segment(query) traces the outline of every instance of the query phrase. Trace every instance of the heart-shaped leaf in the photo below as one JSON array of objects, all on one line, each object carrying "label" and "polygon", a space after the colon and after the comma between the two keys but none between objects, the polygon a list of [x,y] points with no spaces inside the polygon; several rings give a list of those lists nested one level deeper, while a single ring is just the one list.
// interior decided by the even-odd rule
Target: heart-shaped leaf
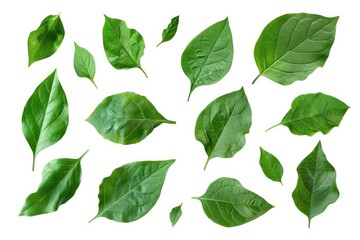
[{"label": "heart-shaped leaf", "polygon": [[161,44],[165,42],[170,41],[175,35],[176,34],[179,22],[179,16],[175,16],[177,17],[172,18],[170,23],[168,24],[167,28],[163,30],[162,35],[162,40],[157,46],[157,47]]},{"label": "heart-shaped leaf", "polygon": [[80,77],[84,77],[89,79],[94,85],[97,89],[97,86],[94,81],[95,72],[96,70],[95,61],[91,53],[86,50],[86,49],[81,47],[75,43],[74,63],[74,67],[76,74]]}]

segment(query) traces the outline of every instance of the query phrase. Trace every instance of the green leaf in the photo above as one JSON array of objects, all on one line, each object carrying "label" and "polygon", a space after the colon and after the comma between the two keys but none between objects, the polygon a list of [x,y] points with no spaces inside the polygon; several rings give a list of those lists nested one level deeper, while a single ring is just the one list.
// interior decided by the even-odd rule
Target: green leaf
[{"label": "green leaf", "polygon": [[127,144],[132,144],[140,142],[144,139],[158,126],[163,123],[175,124],[177,122],[168,120],[161,115],[150,101],[145,97],[132,92],[126,92],[106,97],[97,107],[89,117],[87,121],[95,127],[96,129],[104,138],[116,143]]},{"label": "green leaf", "polygon": [[80,77],[84,77],[89,79],[94,85],[97,89],[97,87],[94,81],[95,72],[96,70],[95,61],[91,53],[86,50],[86,49],[81,47],[74,42],[75,46],[74,61],[74,67],[76,74]]},{"label": "green leaf", "polygon": [[91,221],[98,217],[104,217],[119,222],[130,222],[135,221],[146,215],[154,206],[159,198],[166,175],[169,168],[176,160],[167,160],[165,161],[145,161],[130,163],[116,169],[112,173],[109,177],[104,178],[99,188],[99,212]]},{"label": "green leaf", "polygon": [[182,215],[182,209],[181,211],[182,204],[181,204],[178,206],[173,208],[170,213],[169,218],[170,216],[170,220],[172,224],[172,226],[175,226],[178,221]]},{"label": "green leaf", "polygon": [[298,175],[298,179],[296,187],[293,192],[292,195],[294,202],[297,208],[308,217],[308,225],[310,228],[310,223],[312,218],[322,213],[326,210],[327,206],[335,202],[339,196],[339,192],[336,185],[336,173],[334,167],[328,162],[321,145],[320,140],[319,142],[313,151],[301,162],[297,168]]},{"label": "green leaf", "polygon": [[288,85],[298,80],[304,80],[319,67],[323,67],[328,57],[335,38],[336,26],[339,17],[328,18],[318,15],[302,13],[296,14],[286,14],[275,19],[268,24],[262,32],[255,46],[254,55],[256,63],[260,72],[258,76],[253,82],[254,84],[259,76],[264,76],[282,85]]},{"label": "green leaf", "polygon": [[22,129],[25,137],[33,152],[33,163],[32,170],[34,170],[36,157],[39,152],[59,141],[65,133],[69,122],[67,98],[55,71],[51,74],[37,87],[32,95],[28,100],[24,108],[22,118]]},{"label": "green leaf", "polygon": [[306,94],[296,97],[291,104],[291,108],[284,117],[280,123],[268,129],[267,131],[277,126],[282,125],[287,126],[292,133],[298,135],[304,135],[311,136],[320,131],[324,134],[329,133],[333,127],[338,127],[344,115],[349,108],[346,104],[334,97],[321,93],[317,93],[315,94]]},{"label": "green leaf", "polygon": [[195,130],[195,138],[202,143],[208,156],[204,169],[205,170],[210,159],[215,157],[228,158],[233,157],[236,153],[242,149],[246,142],[245,135],[249,132],[251,125],[251,109],[243,88],[241,89],[219,97],[209,104],[200,114],[197,119]]},{"label": "green leaf", "polygon": [[170,23],[168,24],[167,28],[163,30],[162,35],[162,40],[157,46],[157,47],[161,44],[165,42],[170,41],[175,35],[176,34],[179,22],[179,16],[175,16],[177,17],[172,18]]},{"label": "green leaf", "polygon": [[214,222],[225,227],[232,227],[241,225],[251,221],[261,216],[273,207],[265,200],[261,197],[243,187],[238,180],[231,178],[219,178],[209,185],[208,189],[203,196],[194,198],[201,201],[204,211],[208,218]]},{"label": "green leaf", "polygon": [[281,164],[277,158],[273,155],[262,148],[260,147],[261,156],[260,157],[260,165],[265,175],[270,179],[274,181],[280,182],[282,184],[281,180],[283,175],[283,168]]},{"label": "green leaf", "polygon": [[140,59],[143,55],[145,46],[144,40],[140,33],[133,29],[129,29],[124,21],[118,19],[112,18],[105,16],[105,23],[103,29],[103,43],[105,52],[108,60],[113,67],[120,70],[121,69],[139,68],[145,75],[147,78],[147,75],[141,66]]},{"label": "green leaf", "polygon": [[31,32],[28,38],[28,53],[29,61],[28,65],[31,66],[35,62],[49,57],[54,54],[61,44],[63,40],[65,35],[65,31],[61,20],[60,15],[50,15],[45,18],[37,29]]},{"label": "green leaf", "polygon": [[190,96],[194,89],[200,86],[213,84],[221,80],[228,72],[232,64],[233,56],[233,44],[231,30],[229,24],[228,17],[222,21],[216,23],[206,29],[194,38],[187,46],[182,55],[181,62],[182,68],[187,77],[190,79],[191,83],[190,91],[188,99],[189,101]]},{"label": "green leaf", "polygon": [[72,198],[80,184],[81,180],[81,166],[80,164],[81,160],[87,152],[87,150],[80,158],[76,159],[61,158],[53,160],[47,164],[44,168],[42,176],[42,181],[39,186],[37,191],[31,194],[27,197],[24,205],[20,213],[20,216],[33,216],[57,211],[60,205],[65,204],[68,200]]}]

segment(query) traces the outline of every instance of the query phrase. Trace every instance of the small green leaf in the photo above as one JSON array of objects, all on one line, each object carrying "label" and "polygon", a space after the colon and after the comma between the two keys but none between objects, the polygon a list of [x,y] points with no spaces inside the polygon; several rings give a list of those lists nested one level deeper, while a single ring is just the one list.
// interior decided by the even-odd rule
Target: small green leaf
[{"label": "small green leaf", "polygon": [[270,179],[274,181],[280,182],[282,185],[282,181],[281,181],[283,173],[283,168],[281,164],[277,158],[273,155],[260,147],[261,156],[260,157],[260,165],[265,175]]},{"label": "small green leaf", "polygon": [[349,107],[344,103],[336,98],[322,93],[318,93],[314,94],[306,94],[296,97],[291,104],[291,109],[287,113],[280,123],[268,129],[267,131],[279,125],[287,126],[292,133],[296,135],[304,135],[311,136],[320,131],[324,134],[329,133],[333,128],[338,126]]},{"label": "small green leaf", "polygon": [[245,136],[249,132],[251,125],[251,109],[247,98],[243,88],[242,89],[219,97],[213,101],[201,112],[196,121],[195,134],[196,139],[202,143],[208,156],[204,169],[206,169],[207,165],[211,159],[216,157],[227,158],[231,158],[244,147],[246,141]]},{"label": "small green leaf", "polygon": [[169,218],[170,216],[170,220],[172,224],[172,226],[175,226],[178,221],[182,215],[182,209],[181,211],[182,204],[181,204],[178,206],[173,208],[170,213]]},{"label": "small green leaf", "polygon": [[194,89],[200,86],[213,84],[219,81],[227,74],[231,67],[233,58],[233,45],[231,29],[230,30],[228,18],[214,24],[206,29],[194,38],[187,46],[182,55],[181,62],[182,69],[191,82],[190,92],[188,99],[189,101],[190,96]]},{"label": "small green leaf", "polygon": [[273,207],[265,200],[261,197],[243,187],[238,180],[231,178],[219,178],[210,184],[204,196],[193,198],[201,201],[205,214],[214,222],[225,227],[232,227],[241,225],[251,221],[261,216]]},{"label": "small green leaf", "polygon": [[328,57],[335,38],[336,26],[339,17],[328,18],[318,15],[302,13],[296,14],[286,14],[275,19],[268,24],[262,32],[255,46],[254,55],[257,66],[260,72],[258,76],[253,83],[261,76],[265,76],[273,81],[283,85],[288,85],[298,80],[304,80],[319,67],[323,67]]},{"label": "small green leaf", "polygon": [[95,72],[96,70],[95,61],[91,53],[86,50],[86,49],[81,47],[75,43],[74,63],[74,67],[76,74],[80,77],[84,77],[89,79],[94,85],[97,89],[97,87],[94,81]]},{"label": "small green leaf", "polygon": [[308,225],[310,228],[310,223],[312,218],[324,212],[329,205],[335,202],[339,196],[339,191],[336,185],[336,172],[333,166],[328,162],[321,145],[320,141],[313,151],[301,162],[297,168],[298,175],[298,179],[296,187],[293,192],[292,195],[294,202],[297,208],[308,217]]},{"label": "small green leaf", "polygon": [[65,204],[68,200],[72,198],[80,184],[81,180],[81,166],[80,164],[81,160],[87,152],[87,150],[80,158],[76,159],[61,158],[53,160],[46,165],[43,170],[42,181],[39,186],[37,191],[31,194],[27,197],[24,205],[20,213],[20,216],[33,216],[57,211],[60,205]]},{"label": "small green leaf", "polygon": [[132,92],[125,92],[119,94],[113,95],[106,98],[100,103],[87,120],[91,124],[96,128],[96,129],[104,138],[116,143],[127,144],[132,144],[140,142],[148,136],[153,130],[155,128],[163,123],[175,124],[177,122],[168,120],[161,115],[156,109],[154,105],[145,97]]},{"label": "small green leaf", "polygon": [[104,178],[99,188],[99,212],[91,221],[98,217],[104,217],[119,222],[130,222],[135,221],[146,215],[154,206],[159,198],[165,179],[168,169],[176,160],[167,160],[165,161],[145,161],[130,163],[116,169],[112,173],[109,177]]},{"label": "small green leaf", "polygon": [[105,16],[105,23],[103,29],[103,43],[105,52],[108,60],[111,65],[115,68],[120,70],[121,69],[139,68],[145,75],[147,78],[147,75],[141,66],[140,59],[143,55],[145,46],[144,40],[140,33],[133,29],[129,29],[124,21],[118,19],[112,18]]},{"label": "small green leaf", "polygon": [[31,32],[28,38],[28,55],[29,61],[28,65],[31,66],[35,62],[49,57],[54,54],[61,44],[63,40],[65,35],[65,31],[61,20],[60,15],[50,15],[45,18],[37,29]]},{"label": "small green leaf", "polygon": [[175,16],[177,17],[172,18],[170,23],[168,24],[167,28],[163,30],[162,35],[162,40],[157,46],[157,47],[161,44],[165,42],[170,41],[175,35],[176,34],[179,22],[179,16]]},{"label": "small green leaf", "polygon": [[35,159],[38,153],[44,149],[56,143],[64,136],[69,122],[67,98],[55,71],[51,74],[37,87],[32,95],[28,100],[24,108],[22,118],[22,129],[25,137],[33,152],[33,164],[32,168],[34,171],[35,163]]}]

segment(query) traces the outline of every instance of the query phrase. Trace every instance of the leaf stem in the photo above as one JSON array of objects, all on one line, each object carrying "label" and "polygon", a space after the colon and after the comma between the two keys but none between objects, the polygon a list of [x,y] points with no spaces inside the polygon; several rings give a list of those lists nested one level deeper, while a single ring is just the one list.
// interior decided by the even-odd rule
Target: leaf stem
[{"label": "leaf stem", "polygon": [[162,41],[158,44],[157,44],[156,48],[157,47],[164,42]]},{"label": "leaf stem", "polygon": [[176,121],[168,120],[167,119],[165,123],[172,124],[176,124]]},{"label": "leaf stem", "polygon": [[276,127],[281,125],[283,123],[279,123],[267,129],[265,132],[267,132],[272,129]]},{"label": "leaf stem", "polygon": [[33,158],[32,167],[32,171],[34,171],[35,167],[35,162],[36,158],[35,154],[33,154]]},{"label": "leaf stem", "polygon": [[98,213],[96,216],[91,219],[88,223],[90,223],[98,217]]},{"label": "leaf stem", "polygon": [[308,228],[310,229],[311,222],[311,218],[308,218]]},{"label": "leaf stem", "polygon": [[141,66],[137,67],[143,72],[146,78],[148,78],[148,76]]},{"label": "leaf stem", "polygon": [[210,160],[210,158],[208,158],[206,162],[203,170],[205,171]]},{"label": "leaf stem", "polygon": [[258,73],[260,74],[253,80],[252,84],[254,84],[258,79],[260,77],[262,73]]}]

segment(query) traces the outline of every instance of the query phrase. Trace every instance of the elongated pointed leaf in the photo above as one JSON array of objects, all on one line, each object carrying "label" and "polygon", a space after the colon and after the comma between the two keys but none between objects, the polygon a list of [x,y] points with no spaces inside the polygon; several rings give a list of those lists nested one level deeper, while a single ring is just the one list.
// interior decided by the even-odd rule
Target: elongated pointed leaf
[{"label": "elongated pointed leaf", "polygon": [[236,153],[242,149],[246,142],[245,135],[249,132],[251,125],[251,109],[243,88],[242,89],[222,96],[216,99],[207,106],[200,114],[197,119],[195,130],[195,138],[202,143],[208,156],[208,159],[205,166],[205,169],[210,159],[215,157],[228,158],[233,157]]},{"label": "elongated pointed leaf", "polygon": [[190,42],[182,54],[181,62],[182,68],[187,77],[190,79],[191,83],[189,98],[194,89],[200,86],[213,84],[221,80],[228,72],[232,64],[233,56],[233,46],[231,30],[229,24],[228,18],[214,24],[203,31]]},{"label": "elongated pointed leaf", "polygon": [[170,41],[175,35],[176,34],[179,22],[179,16],[175,16],[177,17],[172,18],[170,23],[168,24],[167,28],[163,30],[162,35],[162,40],[157,46],[157,47],[161,44],[165,42]]},{"label": "elongated pointed leaf", "polygon": [[161,115],[150,101],[145,97],[132,92],[125,92],[119,94],[113,95],[106,98],[101,102],[87,120],[87,121],[93,125],[96,129],[104,138],[116,143],[127,144],[132,144],[140,142],[144,139],[158,126],[163,123],[175,124],[176,122],[168,120]]},{"label": "elongated pointed leaf", "polygon": [[94,85],[97,89],[97,87],[94,81],[95,72],[96,70],[95,61],[91,53],[86,50],[86,49],[81,47],[75,43],[74,63],[74,67],[76,74],[80,77],[84,77],[89,79]]},{"label": "elongated pointed leaf", "polygon": [[312,218],[324,212],[329,205],[335,202],[339,196],[339,191],[336,184],[336,173],[334,167],[328,162],[321,145],[320,141],[315,148],[299,165],[297,169],[298,175],[298,179],[296,187],[293,192],[292,195],[294,202],[297,208],[308,217],[308,225],[310,228],[310,223]]},{"label": "elongated pointed leaf", "polygon": [[209,185],[208,189],[203,196],[195,198],[201,201],[205,213],[209,219],[218,224],[227,227],[232,227],[241,225],[251,221],[261,216],[273,207],[273,206],[261,197],[243,187],[238,180],[231,178],[219,178]]},{"label": "elongated pointed leaf", "polygon": [[333,128],[339,126],[342,119],[346,112],[349,108],[346,104],[334,97],[321,93],[314,94],[307,94],[301,95],[295,98],[291,104],[291,108],[284,117],[280,123],[271,128],[281,125],[287,126],[292,133],[298,135],[303,135],[312,136],[317,132],[321,132],[325,134],[329,133]]},{"label": "elongated pointed leaf", "polygon": [[22,129],[25,137],[33,152],[33,171],[35,164],[35,158],[40,151],[56,143],[62,138],[66,131],[69,122],[67,98],[58,78],[55,69],[55,71],[46,78],[36,89],[25,105],[22,117]]},{"label": "elongated pointed leaf", "polygon": [[279,160],[273,155],[262,148],[260,147],[261,156],[260,157],[260,165],[264,173],[269,179],[282,183],[281,179],[282,179],[283,172],[283,168]]},{"label": "elongated pointed leaf", "polygon": [[84,153],[79,159],[72,159],[64,158],[53,160],[46,165],[43,170],[42,181],[39,186],[37,191],[31,194],[27,197],[24,205],[20,213],[20,216],[33,216],[53,212],[58,210],[59,206],[65,204],[68,200],[72,198],[80,184],[81,180],[81,168],[80,161],[86,153]]},{"label": "elongated pointed leaf", "polygon": [[318,15],[302,13],[296,14],[287,14],[279,17],[270,22],[265,28],[261,34],[255,46],[254,55],[256,63],[260,72],[259,76],[265,76],[273,81],[283,85],[288,85],[298,80],[304,80],[314,71],[319,67],[323,67],[328,57],[335,38],[335,34],[338,17],[329,18]]},{"label": "elongated pointed leaf", "polygon": [[175,226],[178,221],[182,215],[182,209],[181,211],[182,204],[181,204],[178,206],[173,208],[170,213],[169,218],[170,216],[170,220],[172,224],[172,226]]},{"label": "elongated pointed leaf", "polygon": [[99,188],[99,211],[95,218],[100,217],[104,217],[119,222],[130,222],[135,221],[146,215],[155,205],[160,195],[168,169],[176,160],[167,160],[165,161],[145,161],[130,163],[114,170],[109,177],[104,178]]},{"label": "elongated pointed leaf", "polygon": [[37,29],[31,32],[28,38],[28,49],[29,67],[33,63],[40,60],[47,58],[54,54],[61,44],[63,40],[65,35],[65,31],[61,20],[60,15],[50,15],[45,18]]},{"label": "elongated pointed leaf", "polygon": [[133,29],[129,29],[124,21],[118,19],[112,18],[105,16],[105,23],[103,29],[103,42],[104,48],[107,58],[109,62],[114,68],[119,69],[123,69],[138,68],[147,76],[140,64],[140,60],[144,53],[145,44],[143,38],[140,33]]}]

